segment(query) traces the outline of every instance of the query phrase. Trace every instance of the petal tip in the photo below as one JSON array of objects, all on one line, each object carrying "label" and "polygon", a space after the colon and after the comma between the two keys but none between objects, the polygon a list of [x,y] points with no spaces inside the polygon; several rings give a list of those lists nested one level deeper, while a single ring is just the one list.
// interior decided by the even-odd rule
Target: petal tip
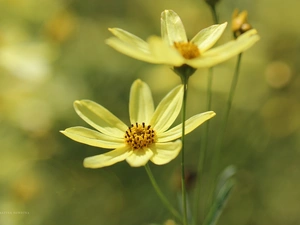
[{"label": "petal tip", "polygon": [[76,100],[75,102],[74,100],[73,106],[75,110],[76,112],[78,108],[82,106],[82,100]]},{"label": "petal tip", "polygon": [[147,86],[147,84],[140,79],[137,79],[133,82],[132,87],[133,88],[144,88],[142,87]]},{"label": "petal tip", "polygon": [[208,111],[203,114],[205,114],[209,116],[209,119],[217,115],[216,114],[214,111]]},{"label": "petal tip", "polygon": [[112,39],[113,38],[109,38],[105,40],[105,42],[107,45],[111,45]]},{"label": "petal tip", "polygon": [[249,35],[253,35],[258,33],[256,29],[252,29],[248,31]]},{"label": "petal tip", "polygon": [[140,79],[136,79],[134,82],[134,83],[139,84],[145,83]]},{"label": "petal tip", "polygon": [[95,163],[90,162],[92,157],[87,157],[89,158],[85,158],[83,161],[83,166],[86,168],[96,169],[97,168],[101,168],[101,166],[97,165],[95,165]]},{"label": "petal tip", "polygon": [[86,160],[87,159],[84,159],[83,164],[84,167],[87,168],[92,168]]},{"label": "petal tip", "polygon": [[165,10],[161,13],[161,16],[164,16],[162,15],[172,12],[170,13],[174,12],[174,11],[170,9],[167,9]]},{"label": "petal tip", "polygon": [[223,30],[224,31],[228,24],[228,22],[223,22],[225,23],[220,24],[220,26]]},{"label": "petal tip", "polygon": [[81,103],[81,101],[79,100],[75,100],[73,104],[76,105],[82,104]]},{"label": "petal tip", "polygon": [[108,32],[109,30],[112,34],[116,35],[116,32],[120,29],[118,28],[108,28]]}]

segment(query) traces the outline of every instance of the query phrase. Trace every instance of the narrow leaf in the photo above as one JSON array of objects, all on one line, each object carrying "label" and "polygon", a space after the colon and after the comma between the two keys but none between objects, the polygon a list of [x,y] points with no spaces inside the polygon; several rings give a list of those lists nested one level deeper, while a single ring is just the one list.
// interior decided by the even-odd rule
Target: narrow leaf
[{"label": "narrow leaf", "polygon": [[203,224],[206,225],[216,225],[219,218],[226,204],[232,190],[234,186],[234,181],[231,177],[231,179],[227,180],[220,190],[216,197],[216,198]]}]

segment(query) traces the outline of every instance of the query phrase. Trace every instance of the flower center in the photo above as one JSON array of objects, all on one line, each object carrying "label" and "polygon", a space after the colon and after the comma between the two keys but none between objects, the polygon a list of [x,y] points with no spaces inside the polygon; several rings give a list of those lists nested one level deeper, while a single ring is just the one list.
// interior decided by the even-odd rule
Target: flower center
[{"label": "flower center", "polygon": [[135,150],[141,149],[150,145],[155,142],[155,138],[156,138],[155,132],[151,127],[151,125],[146,126],[145,123],[140,124],[136,123],[131,125],[126,132],[125,137],[125,142],[131,147]]},{"label": "flower center", "polygon": [[185,59],[192,59],[198,57],[200,54],[200,52],[197,46],[194,44],[190,42],[174,42],[174,46],[180,53]]}]

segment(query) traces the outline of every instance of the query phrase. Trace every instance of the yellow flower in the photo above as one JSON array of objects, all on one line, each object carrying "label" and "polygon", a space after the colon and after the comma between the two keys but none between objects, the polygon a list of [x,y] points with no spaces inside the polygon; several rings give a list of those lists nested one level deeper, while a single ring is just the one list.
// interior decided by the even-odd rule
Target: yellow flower
[{"label": "yellow flower", "polygon": [[[182,107],[183,85],[179,85],[167,94],[159,104],[155,110],[154,107],[152,96],[149,86],[140,80],[136,80],[132,85],[130,93],[129,111],[131,126],[127,126],[118,118],[102,106],[92,101],[87,100],[75,101],[74,106],[77,113],[83,120],[97,130],[97,131],[83,127],[72,127],[60,132],[75,141],[97,147],[109,149],[115,149],[106,153],[90,157],[84,159],[84,166],[90,168],[99,168],[112,165],[118,162],[125,160],[133,167],[143,166],[150,160],[155,164],[160,165],[168,163],[172,160],[179,154],[182,145],[180,140],[175,140],[181,137],[182,128],[181,124],[169,129],[179,114]],[[211,111],[200,114],[198,114],[186,120],[185,134],[189,133],[207,120],[213,117],[215,113]]]},{"label": "yellow flower", "polygon": [[210,67],[227,60],[232,57],[246,50],[259,40],[259,36],[257,35],[257,31],[253,29],[245,33],[235,40],[229,42],[215,48],[211,49],[213,45],[217,42],[227,25],[227,23],[217,25],[213,25],[200,31],[189,42],[183,25],[183,24],[179,16],[173,10],[165,10],[161,16],[161,33],[162,37],[152,36],[146,42],[134,35],[126,31],[119,28],[112,28],[108,29],[117,37],[112,37],[107,40],[106,43],[116,50],[124,54],[137,59],[151,63],[158,64],[165,64],[176,67],[179,67],[186,64],[196,69],[197,68]]}]

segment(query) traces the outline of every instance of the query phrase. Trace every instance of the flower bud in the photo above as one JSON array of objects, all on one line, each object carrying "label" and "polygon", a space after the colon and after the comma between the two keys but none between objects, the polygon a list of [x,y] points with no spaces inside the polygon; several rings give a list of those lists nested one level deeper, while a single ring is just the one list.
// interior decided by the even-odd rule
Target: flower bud
[{"label": "flower bud", "polygon": [[247,21],[248,12],[246,11],[245,10],[239,13],[238,9],[235,9],[232,15],[232,30],[235,38],[239,37],[242,34],[251,29],[252,29],[252,27]]},{"label": "flower bud", "polygon": [[[185,183],[186,189],[187,191],[191,191],[194,188],[197,177],[197,174],[195,170],[190,168],[187,168],[185,171]],[[182,187],[181,178],[181,172],[180,170],[176,170],[173,176],[172,182],[172,186],[174,187],[176,191],[180,192]]]}]

